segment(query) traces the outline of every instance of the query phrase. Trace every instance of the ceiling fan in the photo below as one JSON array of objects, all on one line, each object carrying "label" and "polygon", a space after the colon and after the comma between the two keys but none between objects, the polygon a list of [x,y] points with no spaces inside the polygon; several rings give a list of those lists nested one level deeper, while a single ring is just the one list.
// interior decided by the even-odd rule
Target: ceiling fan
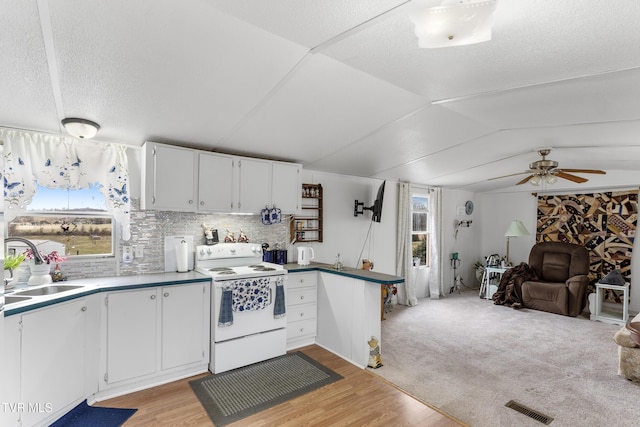
[{"label": "ceiling fan", "polygon": [[515,185],[520,185],[529,182],[533,185],[538,185],[544,180],[547,184],[552,184],[556,182],[559,177],[577,183],[583,183],[588,181],[588,179],[572,174],[575,173],[607,174],[603,170],[584,169],[558,169],[558,162],[551,160],[547,160],[546,156],[550,153],[551,149],[541,149],[537,152],[543,159],[530,163],[528,171],[489,179],[492,180],[499,179],[507,177],[525,174],[531,174],[519,182]]}]

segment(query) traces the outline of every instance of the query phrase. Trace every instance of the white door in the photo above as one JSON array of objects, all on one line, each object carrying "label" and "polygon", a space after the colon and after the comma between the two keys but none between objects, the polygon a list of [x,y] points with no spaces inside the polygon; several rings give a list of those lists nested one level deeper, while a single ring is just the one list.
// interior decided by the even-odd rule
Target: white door
[{"label": "white door", "polygon": [[234,160],[231,156],[226,156],[210,154],[199,154],[198,205],[198,209],[201,211],[231,212],[233,201],[233,164]]},{"label": "white door", "polygon": [[195,283],[190,285],[186,285],[165,287],[161,289],[162,313],[162,353],[161,366],[163,370],[203,361],[205,354],[205,347],[208,347],[208,340],[203,339],[205,326],[208,322],[208,303],[209,296],[204,283]]},{"label": "white door", "polygon": [[301,201],[300,165],[297,164],[274,162],[272,166],[272,203],[284,213],[298,213],[300,207]]},{"label": "white door", "polygon": [[271,205],[271,196],[270,192],[271,186],[271,162],[268,161],[256,160],[242,158],[240,161],[239,170],[240,175],[239,180],[239,205],[236,211],[244,213],[259,213],[267,205]]},{"label": "white door", "polygon": [[157,334],[157,292],[156,288],[117,292],[107,294],[107,383],[111,384],[156,372]]},{"label": "white door", "polygon": [[22,315],[22,359],[21,374],[22,391],[21,401],[34,406],[22,413],[22,425],[33,425],[46,418],[49,414],[75,402],[84,397],[85,359],[85,337],[86,299],[76,299]]},{"label": "white door", "polygon": [[[160,145],[155,145],[156,150],[153,159],[153,193],[154,201],[151,206],[155,209],[161,209],[187,211],[196,211],[195,193],[196,185],[196,151]],[[150,185],[149,181],[146,185]]]}]

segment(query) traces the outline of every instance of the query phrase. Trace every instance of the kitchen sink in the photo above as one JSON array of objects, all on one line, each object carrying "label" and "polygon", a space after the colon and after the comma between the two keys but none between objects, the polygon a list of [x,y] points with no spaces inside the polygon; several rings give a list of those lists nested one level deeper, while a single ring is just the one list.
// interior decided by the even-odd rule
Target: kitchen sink
[{"label": "kitchen sink", "polygon": [[17,303],[18,302],[25,301],[30,299],[30,297],[26,296],[5,296],[5,304]]},{"label": "kitchen sink", "polygon": [[84,286],[62,285],[51,285],[43,287],[24,291],[17,292],[13,295],[20,296],[42,296],[56,294],[62,292],[78,289]]},{"label": "kitchen sink", "polygon": [[325,268],[336,271],[341,271],[345,272],[358,270],[356,268],[348,267],[344,267],[344,266],[339,269],[338,269],[333,266],[328,266],[330,267],[325,267]]}]

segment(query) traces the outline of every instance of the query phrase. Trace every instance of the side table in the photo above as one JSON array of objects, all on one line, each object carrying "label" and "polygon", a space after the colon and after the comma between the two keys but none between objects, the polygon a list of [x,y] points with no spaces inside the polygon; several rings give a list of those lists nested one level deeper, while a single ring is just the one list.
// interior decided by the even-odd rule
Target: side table
[{"label": "side table", "polygon": [[[617,324],[622,326],[626,325],[628,318],[629,294],[629,283],[622,285],[617,285],[600,283],[596,283],[595,299],[594,304],[589,305],[590,310],[593,309],[590,320],[600,321],[606,323]],[[610,311],[603,309],[603,289],[609,289],[623,292],[623,302],[622,313]]]},{"label": "side table", "polygon": [[506,271],[511,267],[499,267],[489,266],[485,268],[482,279],[479,294],[479,298],[491,299],[493,294],[497,289],[501,278],[505,271]]}]

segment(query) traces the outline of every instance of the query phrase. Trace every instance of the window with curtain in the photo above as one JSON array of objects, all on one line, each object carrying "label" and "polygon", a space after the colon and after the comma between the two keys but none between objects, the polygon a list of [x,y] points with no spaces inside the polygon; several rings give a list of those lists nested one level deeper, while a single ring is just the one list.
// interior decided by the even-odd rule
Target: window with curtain
[{"label": "window with curtain", "polygon": [[414,259],[419,259],[419,266],[429,266],[430,262],[429,251],[428,214],[429,199],[427,194],[412,194],[412,226],[411,230],[412,244],[412,255]]},{"label": "window with curtain", "polygon": [[[27,233],[17,235],[38,240],[37,236],[50,238],[60,232],[69,255],[88,254],[92,244],[97,254],[112,254],[115,224],[119,226],[120,236],[124,241],[130,239],[130,202],[128,190],[128,165],[125,147],[121,145],[87,140],[81,140],[66,136],[52,135],[4,128],[0,128],[0,139],[3,143],[5,219],[15,233]],[[82,243],[83,249],[72,250],[74,236],[79,245],[81,236],[90,240]],[[71,199],[84,198],[80,205],[72,206]],[[106,240],[109,247],[103,246]]]}]

